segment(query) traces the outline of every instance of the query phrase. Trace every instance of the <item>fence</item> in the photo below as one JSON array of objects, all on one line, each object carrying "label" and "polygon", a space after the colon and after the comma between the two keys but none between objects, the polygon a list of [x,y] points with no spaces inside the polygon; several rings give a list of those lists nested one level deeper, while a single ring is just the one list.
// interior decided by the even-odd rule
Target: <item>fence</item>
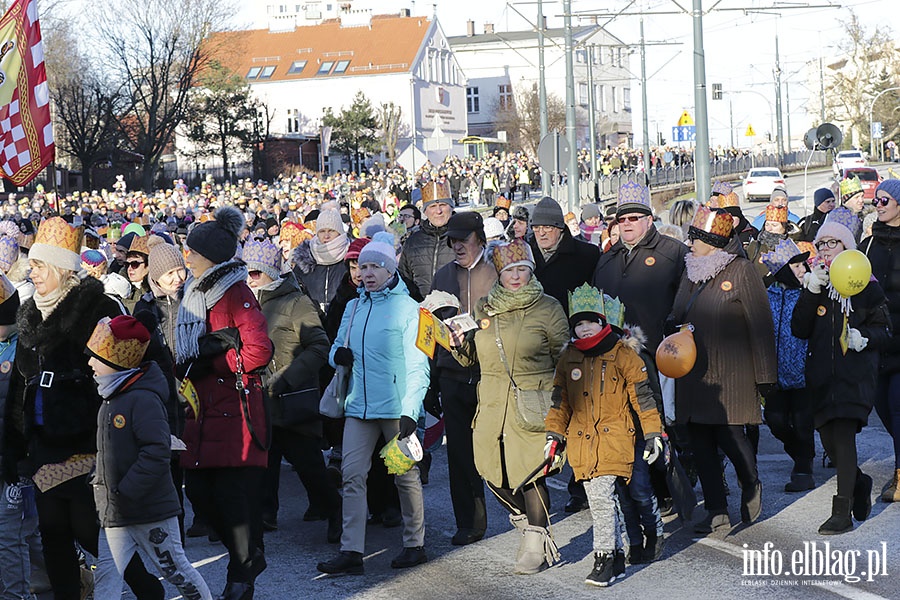
[{"label": "fence", "polygon": [[228,180],[233,183],[240,179],[253,179],[253,163],[245,163],[233,164],[227,171],[223,166],[205,167],[196,167],[192,169],[178,169],[175,162],[165,164],[162,169],[162,175],[163,183],[170,182],[176,179],[182,179],[190,189],[197,187],[210,176],[217,184]]}]

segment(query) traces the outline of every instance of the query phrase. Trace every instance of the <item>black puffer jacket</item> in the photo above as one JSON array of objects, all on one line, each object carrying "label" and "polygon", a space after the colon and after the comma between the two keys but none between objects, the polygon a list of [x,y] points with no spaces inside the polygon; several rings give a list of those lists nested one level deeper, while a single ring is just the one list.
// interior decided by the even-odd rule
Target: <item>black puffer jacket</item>
[{"label": "black puffer jacket", "polygon": [[533,234],[528,234],[527,241],[531,247],[536,265],[534,275],[542,285],[546,294],[555,298],[559,301],[564,310],[568,315],[568,293],[583,284],[592,280],[600,254],[599,248],[595,245],[574,239],[569,230],[564,228],[556,252],[545,261]]},{"label": "black puffer jacket", "polygon": [[321,265],[316,262],[311,252],[309,240],[306,240],[295,249],[292,256],[294,265],[293,270],[294,274],[304,290],[318,307],[322,314],[328,312],[328,307],[335,295],[343,278],[348,270],[346,262],[342,260],[332,265]]},{"label": "black puffer jacket", "polygon": [[[184,407],[177,393],[178,383],[175,376],[174,350],[175,346],[175,327],[180,299],[173,299],[167,296],[155,297],[148,291],[135,306],[133,314],[146,325],[151,333],[150,344],[145,354],[145,359],[155,361],[163,372],[169,386],[169,395],[164,401],[172,434],[180,437],[184,428]],[[147,311],[154,317],[150,320],[143,316]]]},{"label": "black puffer jacket", "polygon": [[454,253],[447,243],[447,226],[436,228],[427,221],[423,219],[418,231],[412,233],[404,244],[398,265],[399,273],[407,284],[410,294],[415,300],[420,302],[430,292],[434,276],[437,271],[456,257]]},{"label": "black puffer jacket", "polygon": [[892,324],[893,334],[881,350],[880,357],[880,371],[885,374],[900,372],[900,227],[891,227],[876,220],[872,227],[872,235],[861,243],[860,248],[868,257],[871,263],[873,274],[884,290]]}]

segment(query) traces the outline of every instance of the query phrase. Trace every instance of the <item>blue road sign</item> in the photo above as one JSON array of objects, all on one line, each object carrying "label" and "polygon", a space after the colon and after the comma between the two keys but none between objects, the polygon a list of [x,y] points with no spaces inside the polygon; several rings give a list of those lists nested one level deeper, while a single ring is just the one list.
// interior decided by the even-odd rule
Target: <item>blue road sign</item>
[{"label": "blue road sign", "polygon": [[689,126],[678,126],[672,127],[672,142],[694,142],[696,138],[696,128],[693,124]]}]

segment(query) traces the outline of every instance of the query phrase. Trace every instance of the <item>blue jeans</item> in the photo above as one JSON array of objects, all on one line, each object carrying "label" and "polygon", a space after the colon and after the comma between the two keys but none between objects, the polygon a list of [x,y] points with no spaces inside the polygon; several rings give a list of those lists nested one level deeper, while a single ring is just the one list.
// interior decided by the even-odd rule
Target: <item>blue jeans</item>
[{"label": "blue jeans", "polygon": [[875,398],[875,407],[878,415],[886,429],[891,435],[893,440],[895,463],[895,469],[900,469],[900,372],[886,375],[880,375],[878,379],[878,385]]},{"label": "blue jeans", "polygon": [[44,564],[36,509],[34,502],[34,488],[30,481],[26,483],[21,482],[13,486],[3,483],[0,489],[0,576],[3,588],[0,599],[5,600],[17,600],[33,598],[30,589],[31,572],[32,566],[42,569]]},{"label": "blue jeans", "polygon": [[637,439],[635,443],[635,455],[631,478],[628,484],[624,484],[624,479],[619,478],[615,486],[624,520],[625,528],[629,541],[629,545],[643,545],[644,535],[662,537],[663,533],[663,524],[653,489],[651,484],[649,466],[642,456],[645,446],[644,440]]}]

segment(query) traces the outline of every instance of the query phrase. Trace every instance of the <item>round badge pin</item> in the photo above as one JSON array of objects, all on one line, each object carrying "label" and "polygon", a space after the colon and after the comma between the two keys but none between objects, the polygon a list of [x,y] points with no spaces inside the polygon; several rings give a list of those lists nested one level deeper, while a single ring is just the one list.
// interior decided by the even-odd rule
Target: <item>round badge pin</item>
[{"label": "round badge pin", "polygon": [[573,368],[570,375],[573,381],[579,381],[582,376],[582,370],[578,368]]},{"label": "round badge pin", "polygon": [[7,360],[0,363],[0,371],[4,374],[9,373],[11,370],[12,362]]},{"label": "round badge pin", "polygon": [[733,286],[732,282],[726,280],[721,283],[720,287],[722,291],[728,292],[732,290]]},{"label": "round badge pin", "polygon": [[490,320],[487,318],[485,318],[480,320],[479,325],[480,329],[487,329],[490,325]]},{"label": "round badge pin", "polygon": [[644,264],[649,267],[654,265],[656,261],[655,257],[651,256],[650,256],[645,259]]},{"label": "round badge pin", "polygon": [[113,417],[113,424],[117,429],[121,429],[126,426],[126,420],[123,414],[118,414]]},{"label": "round badge pin", "polygon": [[827,311],[826,307],[822,305],[819,305],[816,312],[819,317],[820,315],[820,317],[825,315]]}]

